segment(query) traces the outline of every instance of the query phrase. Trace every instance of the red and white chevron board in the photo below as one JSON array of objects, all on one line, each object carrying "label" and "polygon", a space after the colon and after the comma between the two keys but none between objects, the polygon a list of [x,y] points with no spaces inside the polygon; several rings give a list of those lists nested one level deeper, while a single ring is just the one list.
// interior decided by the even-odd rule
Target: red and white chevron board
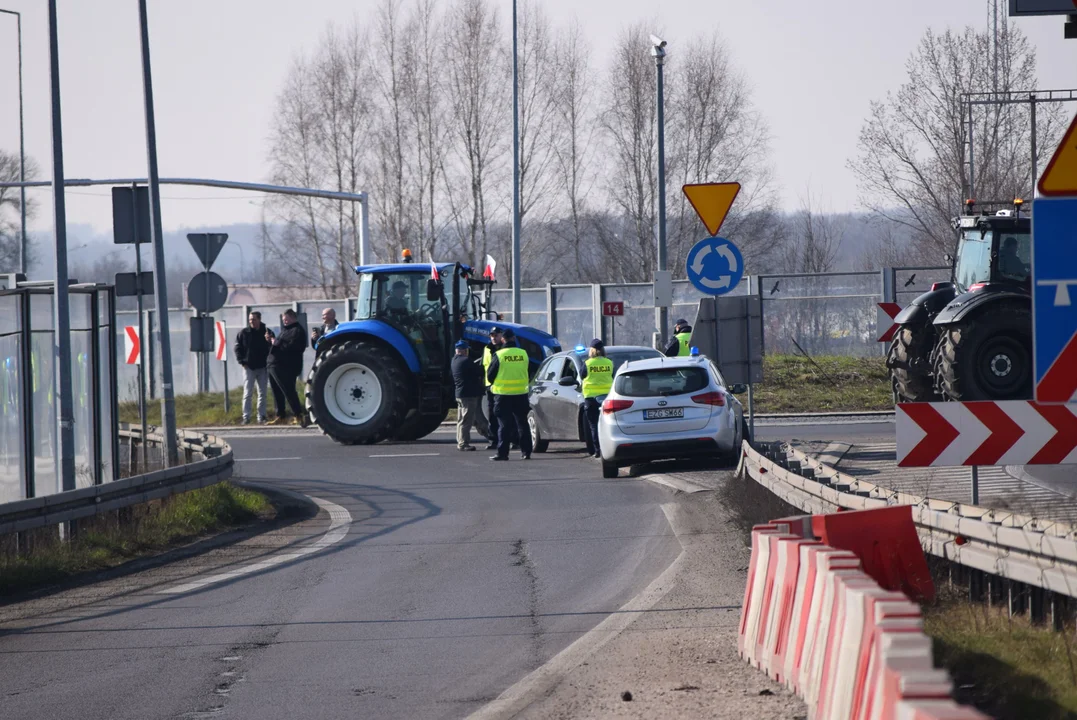
[{"label": "red and white chevron board", "polygon": [[903,403],[896,407],[897,465],[903,467],[998,465],[1077,464],[1077,404],[1061,405],[1045,405],[1030,401]]},{"label": "red and white chevron board", "polygon": [[889,302],[877,303],[877,328],[881,329],[885,327],[889,324],[889,328],[878,338],[878,342],[891,342],[899,329],[899,325],[892,322],[902,310],[900,304]]}]

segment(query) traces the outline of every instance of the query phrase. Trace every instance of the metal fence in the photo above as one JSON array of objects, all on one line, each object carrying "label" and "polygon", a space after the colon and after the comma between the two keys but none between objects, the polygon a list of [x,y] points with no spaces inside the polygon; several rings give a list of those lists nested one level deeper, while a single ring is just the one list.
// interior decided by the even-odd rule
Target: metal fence
[{"label": "metal fence", "polygon": [[[746,276],[731,295],[758,294],[762,300],[765,346],[768,353],[796,353],[796,343],[810,354],[866,357],[886,352],[877,339],[887,328],[878,328],[877,307],[878,302],[896,302],[904,306],[935,283],[950,280],[950,269],[946,267],[887,268],[881,271]],[[656,329],[652,284],[618,284],[554,285],[521,289],[521,322],[547,331],[558,338],[564,348],[586,343],[597,336],[609,344],[652,345]],[[355,310],[355,299],[305,299],[292,302],[249,306],[227,306],[214,315],[226,324],[230,355],[236,334],[244,326],[249,309],[261,310],[265,324],[277,328],[280,314],[289,307],[306,316],[310,324],[318,324],[322,308],[333,307],[341,318],[351,318]],[[189,310],[170,310],[175,391],[178,395],[197,392],[200,380],[198,359],[189,350]],[[694,321],[701,293],[687,281],[675,281],[671,317]],[[138,373],[134,366],[122,365],[118,369],[120,400],[136,400]],[[511,322],[511,290],[499,289],[492,292],[492,308]],[[149,397],[157,397],[155,343],[147,343]],[[218,393],[224,389],[223,364],[211,361],[208,372],[208,388]],[[124,325],[138,326],[136,312],[117,312],[117,342],[122,354]],[[624,316],[602,317],[602,304],[608,301],[624,302]],[[239,372],[230,372],[230,387],[239,385]],[[305,376],[314,353],[305,354]],[[148,312],[154,329],[153,311]]]},{"label": "metal fence", "polygon": [[[56,461],[57,433],[54,383],[55,365],[53,315],[53,287],[51,283],[19,283],[15,288],[0,290],[0,357],[4,363],[0,379],[0,503],[54,494],[60,491]],[[115,298],[112,286],[86,284],[70,286],[70,312],[76,487],[88,487],[117,479],[116,373],[115,336]]]}]

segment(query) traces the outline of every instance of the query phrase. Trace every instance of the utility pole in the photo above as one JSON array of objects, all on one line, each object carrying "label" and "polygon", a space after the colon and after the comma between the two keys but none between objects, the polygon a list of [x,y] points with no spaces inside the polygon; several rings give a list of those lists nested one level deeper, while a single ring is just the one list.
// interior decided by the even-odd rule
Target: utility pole
[{"label": "utility pole", "polygon": [[513,93],[513,215],[512,238],[512,277],[512,310],[514,322],[521,323],[521,299],[520,236],[521,232],[520,203],[520,156],[518,46],[517,0],[513,0],[512,9],[512,38],[513,54],[512,71]]},{"label": "utility pole", "polygon": [[74,431],[70,327],[64,170],[63,159],[57,17],[56,0],[48,1],[51,111],[55,247],[54,338],[53,344],[56,394],[55,400],[57,425],[56,458],[60,491],[75,490]]},{"label": "utility pole", "polygon": [[[19,122],[20,181],[20,183],[25,183],[25,158],[24,121],[23,63],[21,24],[21,13],[0,8],[0,14],[7,14],[15,16],[17,32],[18,70]],[[20,185],[20,220],[19,273],[27,273],[27,242],[26,185]]]},{"label": "utility pole", "polygon": [[151,222],[150,227],[154,262],[157,318],[160,336],[162,395],[162,424],[168,467],[179,464],[176,430],[175,408],[164,249],[160,199],[160,186],[158,169],[149,44],[147,8],[146,0],[139,0],[139,14],[148,163],[148,180]]},{"label": "utility pole", "polygon": [[[668,270],[666,226],[665,163],[664,134],[664,79],[663,75],[666,41],[652,35],[652,49],[651,53],[655,60],[657,77],[657,151],[658,155],[657,192],[658,214],[657,243],[657,271],[664,274]],[[664,344],[668,338],[668,308],[663,305],[656,309],[656,326]]]}]

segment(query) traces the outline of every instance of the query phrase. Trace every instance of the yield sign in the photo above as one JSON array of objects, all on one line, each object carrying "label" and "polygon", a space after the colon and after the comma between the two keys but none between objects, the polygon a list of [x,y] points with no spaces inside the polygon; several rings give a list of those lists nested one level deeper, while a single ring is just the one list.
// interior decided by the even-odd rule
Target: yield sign
[{"label": "yield sign", "polygon": [[889,329],[878,338],[878,342],[891,342],[896,334],[900,326],[892,322],[902,310],[901,306],[896,303],[885,302],[883,303],[877,303],[877,328],[885,327],[889,323]]},{"label": "yield sign", "polygon": [[1003,465],[1077,464],[1077,405],[1044,405],[1029,401],[905,403],[897,404],[897,464],[902,467]]},{"label": "yield sign", "polygon": [[683,186],[682,190],[706,227],[711,236],[716,236],[740,189],[740,184],[735,182],[723,183],[689,184]]},{"label": "yield sign", "polygon": [[1041,195],[1049,197],[1056,196],[1077,196],[1077,116],[1075,116],[1058,147],[1053,155],[1039,181],[1038,186]]},{"label": "yield sign", "polygon": [[210,270],[214,262],[228,239],[227,233],[192,233],[187,235],[188,240],[206,270]]},{"label": "yield sign", "polygon": [[220,321],[215,322],[216,342],[215,358],[222,361],[226,361],[226,334],[225,323]]},{"label": "yield sign", "polygon": [[141,356],[141,345],[138,327],[130,326],[125,326],[125,332],[124,341],[126,364],[140,364]]}]

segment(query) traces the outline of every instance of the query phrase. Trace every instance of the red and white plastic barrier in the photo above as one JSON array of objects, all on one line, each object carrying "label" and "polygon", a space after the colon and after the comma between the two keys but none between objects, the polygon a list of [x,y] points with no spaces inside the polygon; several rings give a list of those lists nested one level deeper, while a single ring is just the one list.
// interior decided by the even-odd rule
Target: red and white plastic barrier
[{"label": "red and white plastic barrier", "polygon": [[880,586],[877,576],[898,584],[900,572],[877,570],[877,554],[869,576],[857,553],[824,545],[812,533],[813,524],[802,518],[789,518],[754,527],[752,533],[752,550],[742,610],[738,645],[741,657],[805,699],[811,720],[982,720],[987,716],[950,700],[952,684],[947,672],[933,667],[931,641],[923,632],[919,607],[900,592]]}]

